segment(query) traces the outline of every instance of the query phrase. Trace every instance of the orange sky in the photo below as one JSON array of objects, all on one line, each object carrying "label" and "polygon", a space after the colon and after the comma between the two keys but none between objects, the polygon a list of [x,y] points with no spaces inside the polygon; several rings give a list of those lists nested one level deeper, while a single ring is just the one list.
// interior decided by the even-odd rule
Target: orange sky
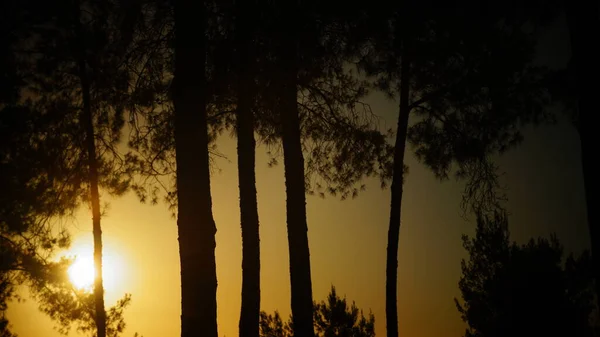
[{"label": "orange sky", "polygon": [[[461,245],[461,233],[474,233],[474,223],[461,219],[459,209],[461,185],[452,181],[439,183],[430,172],[417,162],[409,150],[407,160],[410,170],[405,184],[399,254],[398,302],[400,335],[410,337],[462,336],[464,328],[453,301],[458,294],[457,283],[460,276],[460,259],[466,256]],[[377,335],[385,337],[385,261],[390,191],[381,190],[374,179],[357,199],[342,201],[332,198],[307,197],[314,300],[323,300],[332,284],[360,308],[375,313]],[[132,294],[132,304],[126,311],[127,328],[124,337],[138,332],[147,337],[179,336],[180,304],[179,261],[175,221],[163,204],[155,206],[139,204],[133,194],[111,201],[107,216],[103,218],[105,253],[119,260],[124,267],[118,285],[107,289],[107,304],[112,304],[127,291]],[[556,232],[568,251],[588,246],[578,141],[574,128],[564,124],[526,132],[525,145],[500,160],[509,188],[510,227],[513,239],[521,242],[529,237]],[[241,236],[239,220],[235,140],[224,135],[218,147],[229,159],[217,159],[219,171],[212,176],[213,210],[217,226],[218,309],[219,336],[237,336],[241,285]],[[259,148],[257,154],[257,182],[261,228],[262,309],[268,312],[278,309],[284,318],[290,314],[290,300],[283,167],[268,168],[264,148]],[[29,300],[23,304],[12,302],[7,315],[19,337],[58,336],[48,318],[37,311],[35,302]],[[91,215],[84,209],[73,227],[74,247],[91,247]],[[395,125],[397,104],[376,94],[369,99],[374,111],[385,116],[388,126]]]},{"label": "orange sky", "polygon": [[[410,172],[406,182],[400,239],[398,292],[400,332],[401,336],[460,336],[465,330],[453,302],[453,297],[458,296],[457,283],[460,276],[460,259],[466,256],[461,245],[461,233],[474,233],[474,223],[462,220],[459,210],[460,185],[452,181],[440,184],[411,154],[408,158]],[[133,302],[126,312],[127,328],[124,337],[138,332],[147,337],[179,336],[180,294],[178,249],[175,222],[165,205],[140,205],[132,194],[111,201],[107,216],[102,219],[106,254],[118,259],[124,268],[118,284],[107,290],[107,304],[112,304],[127,291],[133,294]],[[324,299],[332,284],[363,310],[372,310],[376,318],[376,333],[385,336],[385,261],[390,191],[380,189],[374,179],[357,199],[342,202],[334,198],[307,197],[314,298],[318,300]],[[587,242],[576,133],[568,126],[544,128],[528,137],[523,147],[501,160],[510,188],[511,229],[516,240],[556,231],[567,248],[576,248]],[[235,148],[235,140],[224,135],[218,146],[228,159],[218,159],[218,170],[212,177],[213,209],[217,225],[218,313],[220,336],[236,336],[239,316],[241,280],[241,252]],[[257,181],[261,227],[262,289],[262,309],[271,312],[278,309],[285,318],[290,312],[287,236],[285,222],[285,192],[282,166],[268,168],[264,149],[258,149]],[[48,318],[38,312],[34,300],[23,303],[12,303],[8,313],[15,332],[21,337],[58,336]],[[91,220],[87,210],[82,210],[73,227],[74,249],[91,249]],[[385,111],[388,118],[394,115],[397,103],[373,96],[372,104],[374,111]]]}]

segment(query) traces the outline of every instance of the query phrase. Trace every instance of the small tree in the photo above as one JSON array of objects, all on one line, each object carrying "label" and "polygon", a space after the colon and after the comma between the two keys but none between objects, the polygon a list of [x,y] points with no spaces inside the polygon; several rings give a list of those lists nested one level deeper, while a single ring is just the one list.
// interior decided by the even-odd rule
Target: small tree
[{"label": "small tree", "polygon": [[[373,314],[369,313],[368,317],[364,316],[362,310],[358,309],[354,302],[349,306],[345,297],[341,299],[337,294],[336,290],[333,285],[326,301],[316,302],[313,303],[313,318],[315,334],[316,337],[375,337],[374,326],[375,319]],[[292,337],[293,333],[292,318],[284,323],[277,311],[272,315],[268,314],[263,311],[260,316],[260,337]]]},{"label": "small tree", "polygon": [[563,265],[563,249],[556,237],[532,239],[525,245],[510,243],[506,215],[496,213],[493,217],[478,217],[476,234],[475,238],[463,237],[464,247],[470,254],[469,260],[461,262],[462,276],[458,285],[462,295],[462,303],[455,299],[456,304],[463,320],[469,325],[464,337],[513,336],[591,336],[590,315],[593,309],[593,300],[591,264],[590,254],[586,251],[575,259],[571,254]]},{"label": "small tree", "polygon": [[293,335],[291,327],[291,320],[284,323],[281,318],[277,310],[273,315],[272,315],[262,311],[260,313],[259,332],[261,337],[290,337]]},{"label": "small tree", "polygon": [[374,327],[374,316],[371,312],[366,318],[362,311],[357,308],[354,302],[349,307],[345,298],[340,298],[337,294],[334,286],[332,286],[330,293],[327,298],[327,302],[323,301],[320,303],[314,303],[314,317],[316,336],[323,337],[370,337],[375,336]]}]

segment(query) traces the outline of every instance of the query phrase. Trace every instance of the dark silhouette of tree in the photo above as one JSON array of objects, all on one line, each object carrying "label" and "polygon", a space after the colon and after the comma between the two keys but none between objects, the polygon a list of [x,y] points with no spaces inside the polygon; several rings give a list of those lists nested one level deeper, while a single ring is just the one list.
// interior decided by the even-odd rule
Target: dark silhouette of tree
[{"label": "dark silhouette of tree", "polygon": [[[68,248],[71,239],[62,224],[79,205],[81,196],[85,194],[87,174],[71,156],[71,144],[78,139],[73,137],[73,130],[80,126],[76,119],[66,118],[63,111],[39,110],[45,106],[29,102],[19,103],[20,98],[4,106],[0,113],[0,132],[2,136],[0,144],[0,185],[3,192],[0,197],[0,278],[0,310],[4,316],[8,300],[17,296],[14,292],[16,285],[27,285],[40,306],[40,310],[50,316],[58,325],[59,331],[66,332],[74,325],[82,332],[96,332],[95,302],[93,294],[75,289],[68,279],[67,270],[72,261],[64,259],[55,263],[51,259],[57,250]],[[127,294],[115,307],[109,309],[107,319],[107,336],[116,336],[124,330],[123,310],[131,300]],[[10,336],[7,319],[2,318],[2,335]]]},{"label": "dark silhouette of tree", "polygon": [[[357,308],[354,302],[349,306],[345,298],[339,298],[333,285],[326,300],[319,303],[315,302],[313,306],[314,330],[317,337],[371,337],[375,336],[374,327],[375,318],[371,312],[368,317],[364,316],[362,311]],[[292,318],[284,323],[277,311],[272,315],[266,313],[261,310],[260,319],[260,337],[290,337],[294,336]]]},{"label": "dark silhouette of tree", "polygon": [[[173,87],[174,69],[174,31],[173,2],[150,1],[139,8],[140,24],[134,31],[130,60],[133,69],[132,74],[129,117],[131,132],[128,143],[130,150],[125,156],[126,170],[132,180],[131,187],[141,201],[156,204],[162,196],[175,217],[176,216],[177,202],[174,121]],[[212,165],[214,157],[223,157],[216,147],[217,137],[227,128],[235,126],[236,99],[235,90],[236,84],[235,45],[232,36],[232,6],[219,6],[209,2],[207,6],[206,25],[206,65],[205,73],[206,105],[210,159]],[[230,11],[226,13],[222,7]]]},{"label": "dark silhouette of tree", "polygon": [[259,324],[261,337],[289,337],[293,336],[293,332],[289,321],[285,323],[282,320],[278,311],[275,311],[273,315],[267,313],[261,310],[260,315],[260,320]]},{"label": "dark silhouette of tree", "polygon": [[[492,0],[485,5],[463,2],[443,6],[433,1],[416,3],[411,1],[365,11],[363,22],[358,28],[373,26],[372,33],[357,34],[358,46],[357,52],[361,58],[360,68],[373,77],[378,88],[392,97],[399,96],[399,115],[395,146],[391,192],[391,201],[386,270],[386,320],[388,336],[398,337],[397,298],[397,258],[400,227],[405,148],[407,140],[413,145],[417,158],[432,170],[439,179],[447,179],[452,171],[457,178],[467,181],[463,201],[464,211],[489,212],[502,207],[503,195],[499,185],[496,167],[491,161],[491,155],[504,152],[522,140],[517,125],[546,118],[547,95],[542,83],[545,70],[531,65],[534,43],[532,35],[521,28],[531,17],[521,18]],[[410,114],[416,117],[414,123],[409,123]]]},{"label": "dark silhouette of tree", "polygon": [[[9,103],[3,111],[9,140],[6,155],[8,201],[3,220],[3,238],[10,242],[11,263],[5,271],[16,276],[17,283],[27,282],[45,312],[65,326],[72,322],[83,322],[96,330],[98,336],[105,336],[109,329],[112,336],[123,329],[118,327],[108,327],[102,289],[102,244],[101,240],[99,186],[105,187],[111,194],[120,195],[127,189],[127,181],[123,180],[116,167],[120,158],[114,149],[122,126],[123,96],[126,90],[127,77],[120,66],[127,45],[116,9],[118,4],[111,2],[69,2],[55,6],[42,2],[26,1],[21,3],[10,2],[16,16],[22,21],[9,32],[15,37],[9,51],[16,62],[22,82],[16,92],[24,96]],[[94,256],[96,272],[91,320],[84,319],[76,313],[65,309],[76,309],[76,304],[61,309],[58,304],[82,300],[81,296],[70,298],[72,290],[63,282],[57,285],[51,278],[54,274],[47,271],[55,266],[46,259],[55,248],[65,248],[69,240],[63,235],[57,238],[52,236],[52,221],[55,217],[67,214],[83,202],[90,201],[92,206],[94,242]],[[124,298],[122,308],[130,300]],[[15,168],[24,169],[19,173]]]},{"label": "dark silhouette of tree", "polygon": [[[323,197],[327,194],[338,195],[343,199],[356,196],[365,186],[358,183],[366,176],[378,176],[384,184],[389,179],[392,149],[386,142],[387,134],[380,132],[377,117],[363,101],[368,92],[368,82],[359,79],[351,66],[356,61],[349,51],[352,40],[349,29],[353,24],[355,12],[337,11],[339,7],[334,2],[317,6],[313,3],[302,3],[299,14],[304,16],[302,29],[298,29],[297,56],[297,107],[299,114],[301,142],[305,164],[305,179],[308,193]],[[275,53],[278,41],[290,35],[279,30],[281,13],[272,8],[265,11],[263,45],[259,81],[261,88],[257,121],[260,140],[268,146],[279,146],[281,139],[283,122],[278,114],[278,101],[279,83],[275,79],[281,76],[279,60],[283,58]],[[281,151],[271,151],[272,163],[277,164]]]},{"label": "dark silhouette of tree", "polygon": [[589,320],[593,307],[593,281],[590,254],[585,250],[578,258],[571,254],[564,262],[563,249],[555,235],[548,239],[539,238],[522,245],[509,242],[509,233],[506,215],[497,212],[494,216],[478,216],[476,234],[473,239],[463,235],[463,245],[469,253],[469,259],[461,262],[462,274],[459,285],[462,296],[462,301],[455,300],[457,307],[468,327],[465,336],[529,336],[533,335],[556,336],[593,336]]},{"label": "dark silhouette of tree", "polygon": [[[307,157],[305,178],[310,184],[309,194],[319,191],[322,196],[327,192],[345,197],[357,195],[359,189],[355,187],[359,180],[368,175],[379,175],[384,181],[387,177],[390,148],[385,140],[386,135],[376,131],[376,118],[366,105],[359,100],[366,95],[366,87],[343,69],[343,58],[339,54],[341,42],[335,40],[344,35],[335,30],[330,18],[311,7],[313,17],[319,15],[320,24],[310,28],[311,35],[302,34],[304,46],[297,51],[301,69],[297,73],[298,80],[297,91],[302,153]],[[172,110],[165,88],[170,86],[169,64],[171,57],[168,46],[172,38],[170,10],[167,6],[166,14],[153,22],[137,43],[143,48],[150,45],[148,54],[140,54],[141,60],[135,63],[144,65],[139,70],[133,96],[136,109],[143,110],[131,119],[140,118],[143,122],[135,120],[133,127],[135,135],[131,141],[133,151],[128,156],[131,172],[144,178],[133,187],[142,200],[157,201],[158,190],[165,190],[167,200],[172,206],[176,205],[176,193],[166,180],[175,173]],[[231,20],[231,6],[221,3],[211,5],[207,23],[207,110],[210,133],[209,142],[213,142],[223,129],[232,126],[233,112],[237,111],[238,98],[252,94],[244,92],[237,94],[238,66],[231,50],[237,49],[236,20]],[[256,86],[253,100],[255,125],[260,141],[268,145],[280,146],[282,127],[279,111],[277,76],[281,75],[277,45],[278,17],[273,6],[259,2],[253,13],[262,20],[253,23],[255,41],[251,45],[260,50],[254,59],[253,82]],[[158,4],[156,9],[151,10],[150,17],[160,10]]]},{"label": "dark silhouette of tree", "polygon": [[23,33],[23,9],[13,2],[5,2],[4,5],[12,5],[12,26],[10,18],[1,21],[8,25],[2,28],[2,34],[13,38],[2,47],[7,47],[5,55],[13,61],[8,77],[1,80],[6,93],[12,94],[0,97],[0,191],[0,288],[0,336],[13,336],[9,329],[9,323],[4,314],[8,307],[8,301],[16,297],[15,286],[22,284],[30,284],[34,281],[41,285],[49,282],[49,276],[55,276],[47,271],[55,264],[49,262],[49,258],[58,250],[68,247],[70,240],[67,231],[56,227],[57,220],[68,215],[77,207],[82,190],[82,174],[72,162],[68,152],[68,143],[75,141],[70,134],[78,126],[75,121],[52,111],[41,111],[40,106],[29,100],[23,100],[23,90],[26,86],[25,79],[27,75],[23,67],[24,61],[13,51],[19,43],[18,37]]},{"label": "dark silhouette of tree", "polygon": [[239,335],[247,337],[259,337],[260,296],[260,248],[258,208],[255,173],[255,152],[256,144],[254,136],[255,125],[254,118],[254,101],[256,96],[255,71],[256,71],[255,34],[253,21],[257,19],[254,11],[257,3],[249,1],[236,2],[236,24],[235,31],[237,50],[237,67],[236,72],[238,76],[237,96],[238,96],[236,121],[238,168],[242,241],[242,290],[241,309],[239,325]]},{"label": "dark silhouette of tree", "polygon": [[[91,1],[85,2],[76,1],[65,9],[63,21],[58,23],[60,30],[64,24],[71,36],[66,42],[72,52],[71,56],[74,62],[74,71],[79,82],[79,90],[81,97],[81,111],[78,117],[83,140],[82,153],[86,159],[85,167],[88,182],[93,224],[95,277],[94,285],[95,321],[98,337],[105,337],[107,331],[102,274],[102,240],[100,198],[99,190],[101,165],[97,150],[96,137],[98,133],[94,118],[99,115],[98,128],[103,128],[102,124],[110,126],[109,133],[108,149],[114,153],[114,144],[118,141],[120,130],[123,125],[122,112],[123,108],[119,96],[124,94],[123,86],[127,81],[126,75],[121,75],[115,63],[120,61],[123,52],[120,47],[122,40],[120,35],[117,41],[111,41],[111,28],[115,30],[121,27],[110,27],[112,18],[109,13],[117,4],[95,2]],[[107,83],[109,75],[117,76],[115,80]],[[118,194],[124,191],[125,186],[119,186]],[[89,57],[90,52],[97,52],[96,56]],[[107,117],[113,120],[102,121]],[[87,28],[82,21],[87,23]],[[93,100],[94,91],[96,96]],[[112,114],[107,116],[102,114]]]},{"label": "dark silhouette of tree", "polygon": [[276,39],[277,54],[279,58],[279,75],[276,79],[278,105],[281,124],[281,138],[284,160],[284,169],[286,192],[286,217],[288,237],[290,277],[291,283],[291,302],[294,334],[299,336],[314,337],[312,310],[312,289],[306,206],[305,172],[300,130],[300,120],[297,101],[298,89],[298,51],[302,24],[301,17],[305,10],[296,0],[278,6],[279,30]]},{"label": "dark silhouette of tree", "polygon": [[374,316],[371,312],[368,317],[364,316],[362,311],[357,308],[354,301],[350,307],[345,298],[339,298],[333,285],[326,301],[314,304],[314,316],[316,336],[323,337],[371,337],[375,336],[374,327]]},{"label": "dark silhouette of tree", "polygon": [[[385,136],[376,130],[374,114],[359,100],[366,94],[365,86],[343,70],[343,58],[336,53],[340,43],[334,39],[344,35],[330,33],[323,26],[329,29],[334,26],[328,17],[328,25],[312,26],[308,37],[302,30],[303,48],[295,49],[302,68],[296,72],[297,82],[295,100],[299,113],[301,144],[301,154],[307,156],[306,171],[296,187],[303,188],[302,181],[310,182],[310,192],[323,191],[340,195],[344,198],[351,194],[356,197],[358,190],[354,185],[366,175],[378,175],[384,181],[387,177],[390,148],[385,141]],[[239,61],[231,55],[241,55],[236,49],[248,36],[237,36],[236,20],[230,20],[236,10],[226,4],[211,5],[207,18],[206,105],[210,132],[209,141],[213,142],[225,126],[230,128],[232,112],[244,110],[248,100],[253,108],[256,129],[262,142],[279,147],[284,126],[280,117],[282,80],[278,77],[285,73],[281,70],[281,37],[273,34],[281,24],[273,6],[260,2],[253,12],[262,19],[247,29],[241,29],[245,35],[252,29],[255,40],[249,47],[256,48],[254,69],[246,67],[251,73],[240,73]],[[134,139],[130,142],[134,150],[128,157],[132,173],[139,173],[143,181],[133,187],[143,201],[148,195],[154,203],[159,189],[166,191],[167,200],[172,206],[177,204],[176,192],[163,181],[175,172],[173,161],[173,130],[172,107],[168,104],[169,97],[163,91],[170,83],[168,63],[171,57],[168,46],[172,36],[169,26],[170,19],[167,15],[151,25],[152,33],[144,34],[136,44],[152,46],[150,55],[140,55],[142,61],[136,64],[151,64],[139,70],[138,76],[140,85],[134,89],[134,105],[142,111],[134,117],[142,116],[143,122],[134,123]],[[238,129],[239,165],[243,164],[252,146]],[[242,76],[250,76],[256,88],[246,84],[244,91],[237,92]],[[240,169],[240,185],[245,176],[251,177],[249,171]],[[253,287],[253,302],[259,299],[258,287]],[[158,186],[144,185],[149,176]],[[253,244],[244,238],[244,247],[251,248]],[[259,252],[257,239],[253,250]],[[259,319],[253,312],[252,321]],[[256,278],[256,273],[244,276]],[[246,167],[254,167],[247,162]],[[249,210],[250,215],[257,210]]]},{"label": "dark silhouette of tree", "polygon": [[177,171],[177,212],[178,234],[180,247],[182,300],[181,333],[184,337],[201,335],[217,337],[217,309],[216,296],[217,286],[215,252],[215,240],[216,228],[212,213],[212,205],[210,185],[208,134],[206,107],[206,77],[205,73],[206,47],[205,37],[207,24],[207,2],[198,3],[187,0],[177,0],[174,7],[175,27],[175,76],[173,86],[175,148]]},{"label": "dark silhouette of tree", "polygon": [[575,90],[568,96],[577,98],[577,104],[573,112],[575,124],[580,137],[581,147],[581,154],[587,209],[587,216],[591,242],[591,248],[598,303],[600,307],[600,246],[600,234],[598,218],[591,201],[594,188],[594,172],[598,172],[598,166],[593,145],[594,131],[592,127],[592,120],[598,109],[595,103],[598,90],[597,80],[600,75],[600,69],[597,61],[600,56],[596,42],[600,36],[598,30],[600,26],[598,3],[581,1],[564,1],[568,26],[570,35],[572,58],[572,65],[574,66]]},{"label": "dark silhouette of tree", "polygon": [[69,243],[69,234],[65,230],[54,231],[56,219],[66,216],[76,207],[80,189],[77,185],[71,185],[82,177],[64,161],[64,148],[56,146],[63,145],[64,137],[60,134],[51,134],[45,138],[40,137],[46,130],[57,131],[67,131],[62,127],[70,127],[72,123],[61,123],[49,116],[44,116],[31,106],[20,106],[15,102],[5,105],[0,111],[0,187],[2,191],[0,197],[0,308],[2,319],[2,333],[8,335],[8,322],[4,316],[4,312],[8,307],[8,301],[16,295],[14,291],[16,286],[27,282],[36,274],[47,268],[49,258],[56,250],[67,247]]},{"label": "dark silhouette of tree", "polygon": [[[432,27],[433,35],[442,38],[429,40],[443,47],[436,55],[435,63],[428,67],[419,67],[420,73],[415,78],[416,84],[413,90],[419,97],[411,104],[418,120],[409,130],[408,139],[414,147],[417,157],[441,179],[447,179],[452,172],[460,179],[466,181],[462,205],[464,211],[492,213],[501,207],[505,197],[498,183],[497,167],[490,159],[494,154],[502,154],[520,144],[523,138],[519,128],[524,125],[553,121],[553,117],[547,109],[551,99],[547,87],[548,69],[533,64],[536,41],[536,31],[551,21],[555,14],[550,5],[540,4],[534,1],[522,6],[507,5],[501,2],[489,1],[484,5],[477,3],[461,3],[449,12],[435,14],[440,25]],[[447,22],[452,17],[460,17],[472,22],[468,24]]]},{"label": "dark silhouette of tree", "polygon": [[408,21],[409,15],[408,5],[400,9],[400,16],[393,44],[401,51],[401,57],[399,84],[400,100],[398,124],[396,132],[393,171],[391,187],[391,197],[390,218],[388,234],[386,269],[386,328],[389,337],[398,337],[397,288],[397,257],[398,251],[404,176],[404,157],[409,117],[409,104],[408,100],[410,91],[409,86],[412,51],[411,44],[412,37],[410,32],[411,26]]},{"label": "dark silhouette of tree", "polygon": [[[250,326],[244,330],[258,332],[258,321],[260,294],[260,271],[258,231],[258,216],[254,178],[254,134],[252,107],[254,98],[249,83],[253,82],[252,74],[239,73],[240,63],[248,64],[252,60],[242,49],[251,42],[244,36],[233,38],[231,27],[235,18],[247,23],[246,13],[239,17],[234,16],[233,6],[205,2],[203,14],[203,36],[195,36],[196,29],[184,22],[184,44],[178,44],[173,3],[157,1],[141,9],[144,24],[134,36],[134,55],[136,68],[131,98],[132,111],[131,116],[132,135],[129,143],[131,150],[126,156],[128,172],[134,181],[132,188],[142,202],[149,199],[156,204],[162,191],[165,195],[165,200],[178,218],[182,269],[183,310],[182,322],[184,334],[194,334],[191,328],[201,329],[195,323],[195,311],[215,317],[204,316],[216,330],[216,305],[213,309],[204,299],[209,298],[216,303],[216,293],[211,294],[205,289],[194,289],[200,278],[206,287],[213,282],[216,288],[216,272],[214,263],[214,221],[210,212],[198,214],[198,202],[211,204],[210,195],[203,194],[208,182],[197,179],[198,154],[205,139],[211,156],[220,156],[215,147],[216,137],[222,132],[224,127],[237,126],[239,135],[240,195],[244,249],[243,307],[239,322]],[[197,78],[184,68],[193,63],[195,71],[204,77]],[[205,241],[212,235],[211,243],[198,247],[198,235]],[[178,56],[172,45],[181,46],[184,56]],[[236,101],[236,89],[239,84],[244,88]],[[197,56],[201,56],[205,62],[195,64]],[[185,14],[184,19],[196,22]],[[240,118],[234,120],[236,109]],[[207,254],[213,255],[209,264]],[[188,199],[181,205],[183,196]],[[197,113],[206,114],[201,119]],[[206,280],[214,275],[214,281]],[[207,253],[212,244],[212,253]],[[197,254],[202,254],[202,263]],[[175,59],[175,69],[171,66]],[[200,133],[208,133],[206,138]],[[212,270],[207,275],[206,268]],[[202,110],[196,110],[202,104]]]},{"label": "dark silhouette of tree", "polygon": [[84,130],[84,142],[85,154],[87,158],[87,166],[93,225],[94,257],[95,276],[94,285],[95,320],[97,331],[97,337],[106,337],[106,315],[104,301],[104,297],[102,255],[102,240],[100,200],[99,189],[98,164],[95,141],[95,130],[93,120],[91,93],[91,85],[88,77],[88,73],[86,55],[86,40],[81,22],[81,5],[79,1],[75,1],[73,7],[73,22],[75,39],[74,48],[78,71],[78,75],[81,85],[82,105],[83,103],[81,114],[79,118],[81,122],[81,129]]},{"label": "dark silhouette of tree", "polygon": [[290,273],[292,289],[292,307],[295,335],[308,335],[312,329],[310,258],[307,231],[305,194],[317,191],[324,197],[326,192],[343,197],[358,195],[358,189],[355,185],[365,176],[379,174],[383,181],[388,178],[390,149],[385,140],[385,135],[378,131],[369,109],[360,100],[366,93],[365,85],[347,70],[349,58],[344,46],[348,39],[345,22],[323,8],[311,2],[294,3],[268,8],[271,20],[267,20],[265,32],[268,47],[273,54],[272,61],[265,60],[263,77],[265,88],[261,97],[263,110],[259,112],[259,133],[268,145],[277,144],[281,140],[286,180],[288,239],[290,255]]}]

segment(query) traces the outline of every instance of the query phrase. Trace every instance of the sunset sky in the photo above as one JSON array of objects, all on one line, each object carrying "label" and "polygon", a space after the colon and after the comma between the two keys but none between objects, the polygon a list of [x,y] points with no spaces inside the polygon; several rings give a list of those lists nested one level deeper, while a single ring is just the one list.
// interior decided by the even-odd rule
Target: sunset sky
[{"label": "sunset sky", "polygon": [[[467,221],[461,218],[459,205],[462,185],[451,180],[441,183],[407,151],[407,161],[410,171],[405,183],[399,252],[398,279],[399,334],[406,337],[462,336],[465,328],[452,299],[459,296],[457,285],[460,275],[460,259],[467,257],[462,247],[461,234],[474,234],[474,218]],[[133,336],[135,331],[146,337],[178,336],[180,332],[180,298],[179,261],[176,222],[164,204],[154,206],[140,204],[132,193],[121,198],[109,200],[110,206],[102,220],[106,268],[113,272],[106,285],[107,307],[127,292],[132,294],[132,303],[125,313],[127,327],[124,336]],[[385,336],[385,264],[390,190],[380,190],[378,180],[368,180],[366,190],[353,200],[341,201],[333,197],[308,197],[307,203],[314,300],[324,300],[332,284],[360,308],[374,313],[377,336]],[[508,187],[511,238],[521,243],[531,237],[555,232],[568,251],[578,251],[589,246],[582,183],[578,137],[574,128],[564,121],[557,125],[526,130],[524,145],[497,161],[506,173],[504,180]],[[241,278],[241,240],[235,139],[225,134],[219,142],[219,149],[228,159],[217,158],[217,169],[212,177],[213,211],[217,227],[218,318],[220,336],[237,336],[240,308]],[[261,279],[262,309],[270,313],[277,309],[285,319],[290,313],[290,294],[287,239],[285,216],[285,190],[282,164],[269,169],[265,148],[259,147],[256,166],[261,238]],[[7,316],[19,337],[58,336],[50,319],[37,311],[37,304],[26,297],[25,303],[11,302]],[[568,60],[564,21],[542,37],[540,62],[553,66],[563,65]],[[82,208],[71,228],[74,240],[70,254],[92,254],[91,212]],[[385,119],[385,126],[395,126],[398,104],[376,93],[368,97],[373,111]]]}]

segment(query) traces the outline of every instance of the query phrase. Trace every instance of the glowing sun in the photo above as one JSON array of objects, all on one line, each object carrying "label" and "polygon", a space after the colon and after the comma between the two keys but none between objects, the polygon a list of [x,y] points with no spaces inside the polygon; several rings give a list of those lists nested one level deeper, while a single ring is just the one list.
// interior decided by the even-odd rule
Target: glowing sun
[{"label": "glowing sun", "polygon": [[[90,249],[78,249],[78,254],[74,255],[75,259],[68,271],[68,275],[71,282],[77,289],[89,291],[93,289],[94,280],[96,275],[95,270],[93,256]],[[103,257],[103,286],[106,291],[112,291],[122,281],[123,267],[121,259],[118,257],[108,252]]]},{"label": "glowing sun", "polygon": [[[70,248],[57,255],[57,259],[63,258],[67,258],[72,261],[67,270],[67,274],[68,280],[76,290],[88,293],[93,291],[94,283],[96,274],[94,264],[93,251],[93,241],[90,233],[87,235],[80,235],[75,238]],[[127,258],[123,253],[122,247],[110,240],[105,240],[102,255],[102,267],[103,285],[106,305],[111,306],[119,300],[126,289],[132,287],[128,283],[130,274],[126,264]]]},{"label": "glowing sun", "polygon": [[78,256],[68,270],[69,277],[74,286],[79,289],[83,289],[92,287],[94,282],[95,276],[95,272],[93,260],[91,257],[85,256]]}]

